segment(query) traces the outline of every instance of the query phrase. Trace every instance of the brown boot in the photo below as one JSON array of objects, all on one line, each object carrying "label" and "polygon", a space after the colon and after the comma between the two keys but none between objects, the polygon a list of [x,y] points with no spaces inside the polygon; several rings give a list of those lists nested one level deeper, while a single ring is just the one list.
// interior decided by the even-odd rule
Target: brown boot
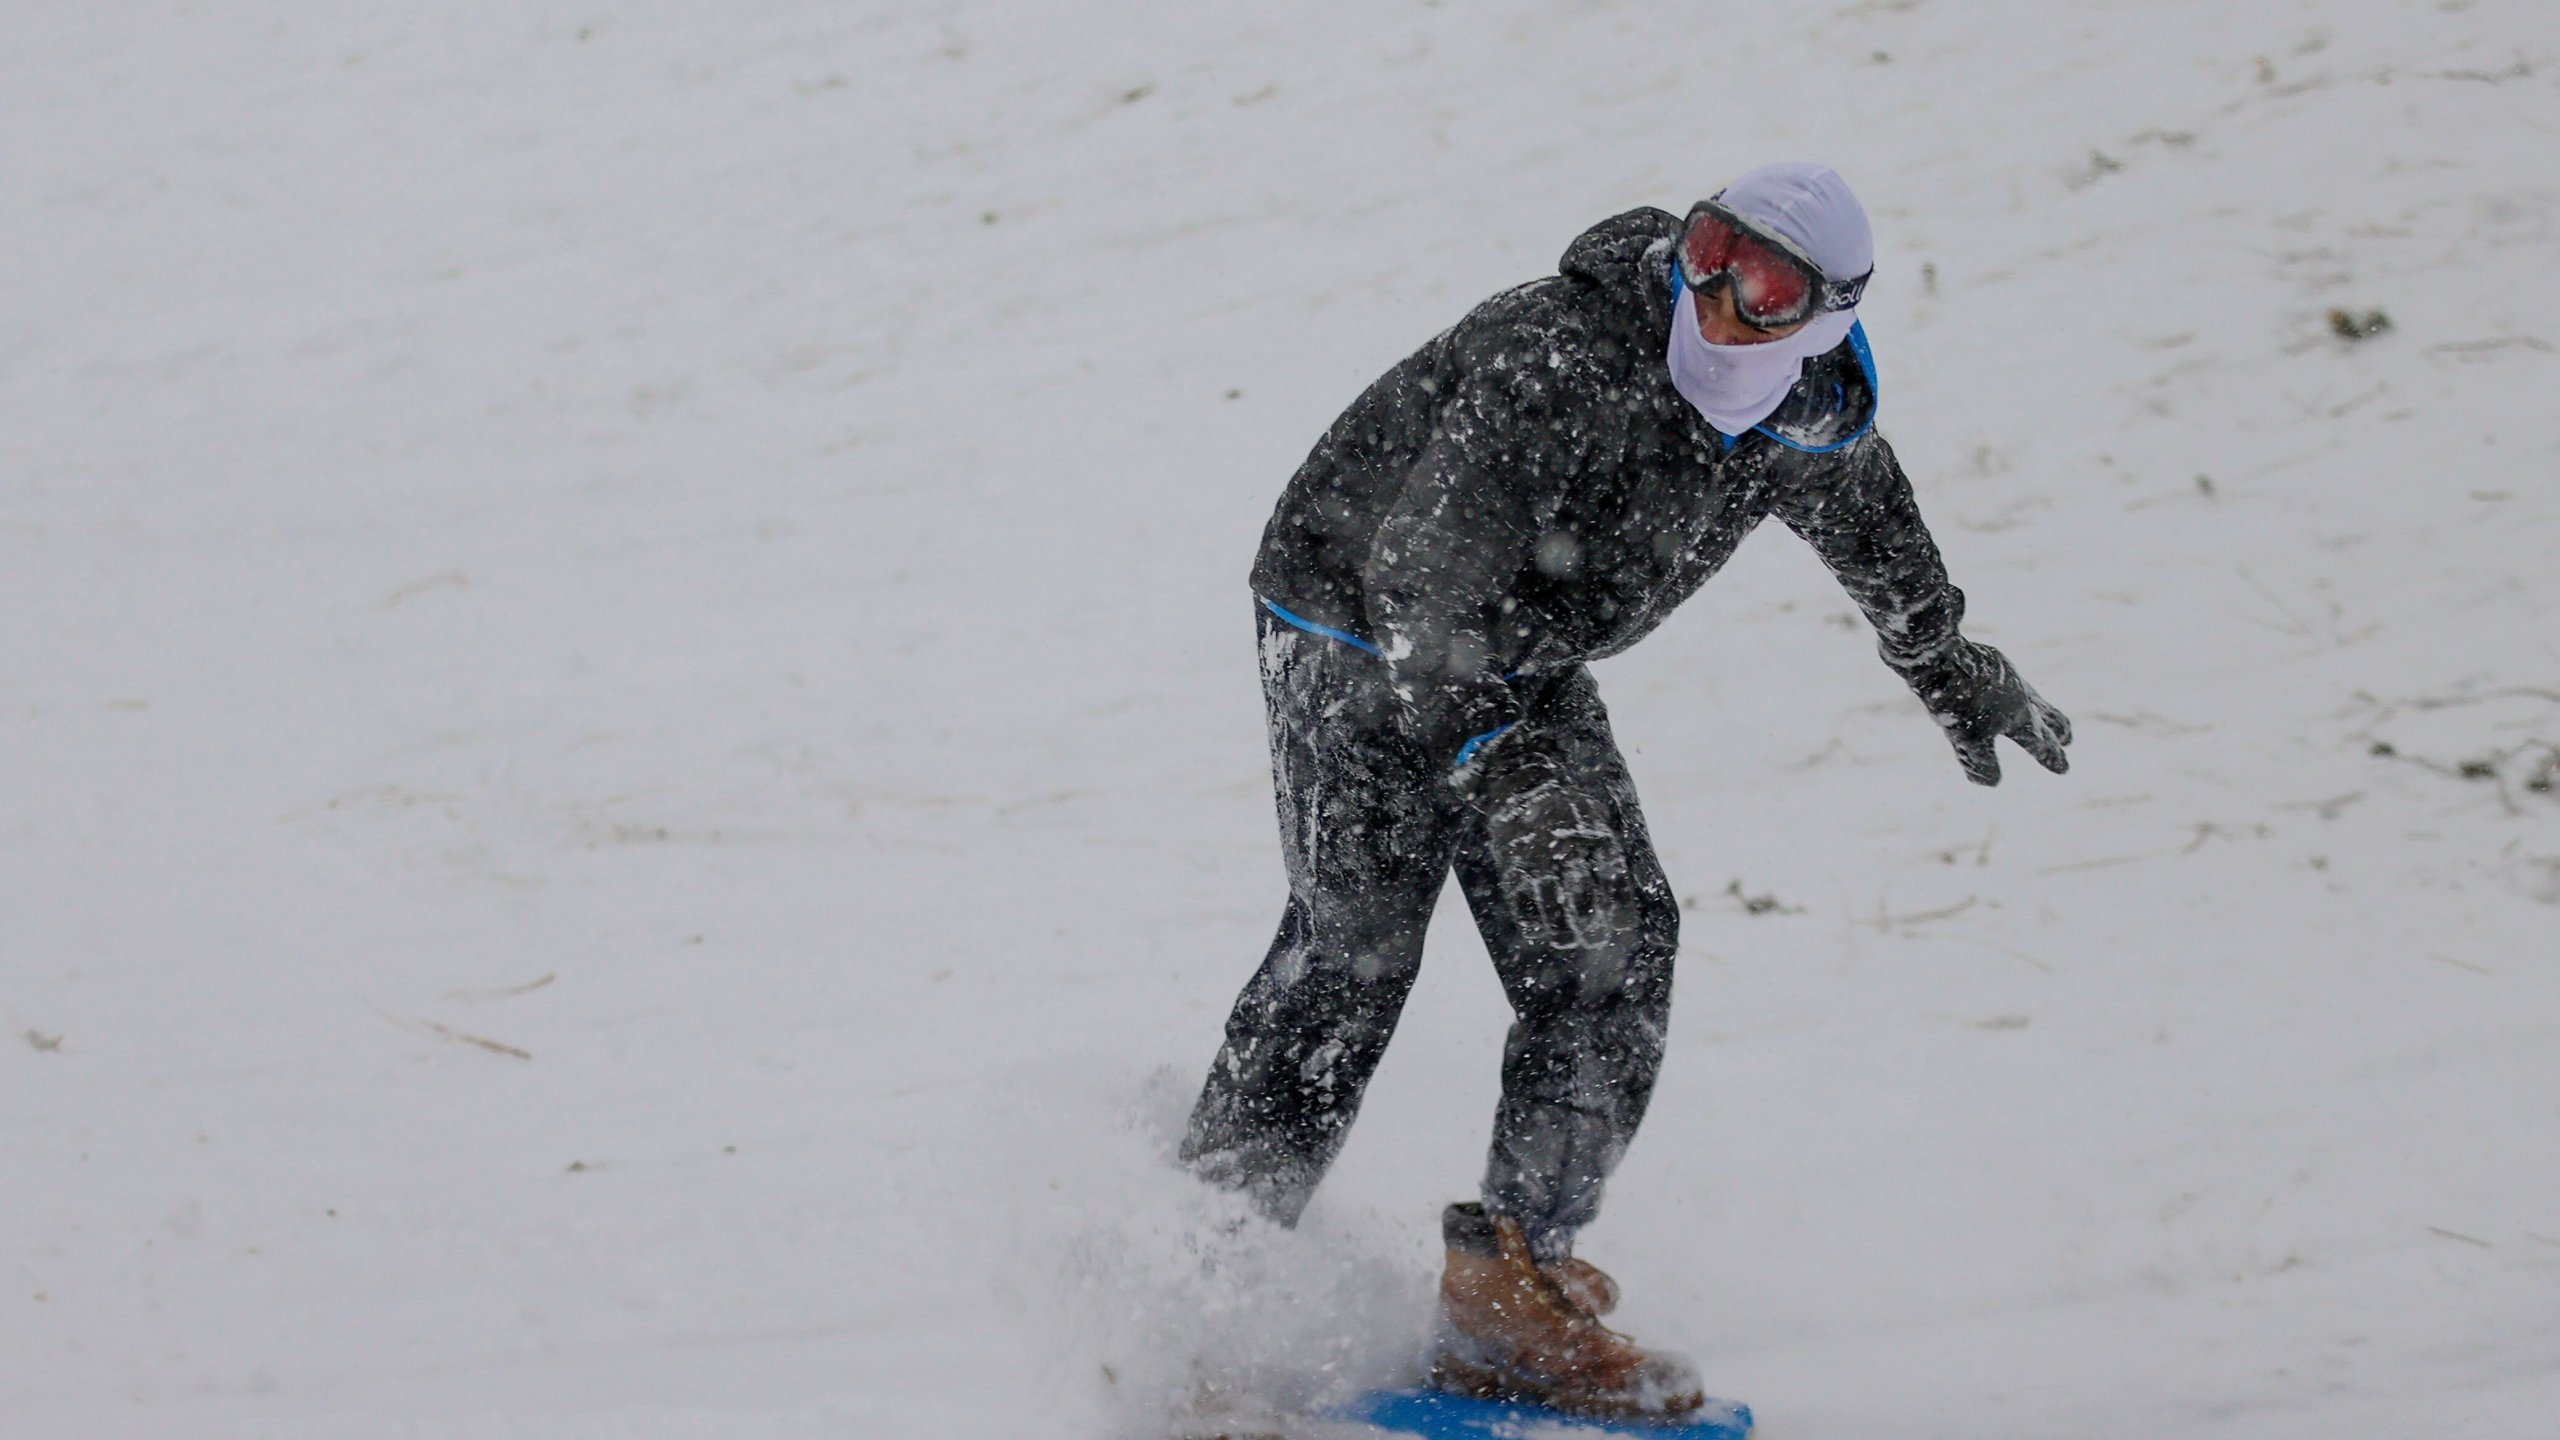
[{"label": "brown boot", "polygon": [[1431,1380],[1435,1389],[1479,1398],[1532,1403],[1568,1413],[1611,1419],[1674,1420],[1700,1408],[1704,1397],[1693,1370],[1675,1355],[1648,1353],[1598,1320],[1618,1298],[1615,1283],[1589,1263],[1570,1259],[1539,1266],[1532,1257],[1522,1227],[1511,1217],[1488,1215],[1479,1204],[1461,1204],[1444,1211],[1444,1237],[1448,1248]]},{"label": "brown boot", "polygon": [[1620,1290],[1613,1278],[1586,1261],[1571,1256],[1562,1260],[1538,1265],[1539,1270],[1551,1278],[1570,1300],[1595,1315],[1607,1315],[1616,1308]]}]

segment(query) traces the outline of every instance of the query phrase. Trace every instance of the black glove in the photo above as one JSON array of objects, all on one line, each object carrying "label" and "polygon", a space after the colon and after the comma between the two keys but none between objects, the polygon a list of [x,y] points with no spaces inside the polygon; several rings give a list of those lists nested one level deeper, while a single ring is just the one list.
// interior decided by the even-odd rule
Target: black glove
[{"label": "black glove", "polygon": [[2065,773],[2069,767],[2065,749],[2073,737],[2069,720],[2029,685],[1997,649],[1958,638],[1946,653],[1904,671],[1905,678],[1947,735],[1968,778],[1979,785],[1997,785],[2002,771],[1994,746],[1995,737],[2007,736],[2053,773]]},{"label": "black glove", "polygon": [[1625,942],[1637,924],[1636,900],[1621,835],[1599,790],[1573,783],[1555,756],[1524,746],[1494,744],[1465,768],[1486,767],[1479,775],[1463,777],[1486,822],[1498,884],[1521,931],[1534,944],[1568,950],[1598,949]]}]

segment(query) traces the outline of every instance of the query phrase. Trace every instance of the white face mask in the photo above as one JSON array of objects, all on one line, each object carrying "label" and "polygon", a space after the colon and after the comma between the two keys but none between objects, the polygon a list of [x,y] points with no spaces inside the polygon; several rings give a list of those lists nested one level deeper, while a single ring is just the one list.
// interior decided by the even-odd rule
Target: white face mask
[{"label": "white face mask", "polygon": [[1856,322],[1855,310],[1818,315],[1795,334],[1779,340],[1749,345],[1710,345],[1698,331],[1695,294],[1683,284],[1675,304],[1666,359],[1676,388],[1722,434],[1739,437],[1773,413],[1802,374],[1803,363],[1840,345]]}]

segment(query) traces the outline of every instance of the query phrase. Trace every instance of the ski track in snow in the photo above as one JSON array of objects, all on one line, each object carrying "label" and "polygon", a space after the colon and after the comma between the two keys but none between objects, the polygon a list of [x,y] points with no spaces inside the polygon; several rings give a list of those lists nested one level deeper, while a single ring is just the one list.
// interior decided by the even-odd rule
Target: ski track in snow
[{"label": "ski track in snow", "polygon": [[1201,1385],[1313,1395],[1392,1372],[1428,1314],[1438,1205],[1473,1191],[1506,1014],[1454,903],[1347,1154],[1299,1233],[1270,1235],[1166,1165],[1172,1132],[1281,901],[1243,572],[1285,474],[1362,384],[1488,292],[1543,272],[1584,224],[1784,156],[1836,163],[1875,213],[1881,265],[1866,306],[1892,434],[1985,638],[2079,722],[2073,773],[1973,790],[1804,547],[1773,528],[1653,640],[1598,671],[1689,919],[1668,1069],[1587,1254],[1623,1279],[1631,1331],[1687,1350],[1776,1437],[2546,1437],[2560,1408],[2560,559],[2557,17],[2534,0],[2358,4],[1351,5],[763,4],[645,10],[438,0],[400,7],[19,6],[0,63],[0,741],[0,1435],[39,1437],[1145,1436]]}]

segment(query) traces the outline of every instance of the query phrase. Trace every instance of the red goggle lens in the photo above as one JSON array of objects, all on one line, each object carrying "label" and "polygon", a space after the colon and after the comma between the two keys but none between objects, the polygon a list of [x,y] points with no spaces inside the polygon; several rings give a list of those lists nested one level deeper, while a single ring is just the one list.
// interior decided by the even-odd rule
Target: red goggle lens
[{"label": "red goggle lens", "polygon": [[1720,275],[1730,276],[1736,311],[1746,322],[1771,328],[1807,318],[1812,311],[1814,280],[1798,262],[1710,211],[1699,214],[1690,226],[1681,251],[1684,278],[1692,288],[1701,288]]}]

